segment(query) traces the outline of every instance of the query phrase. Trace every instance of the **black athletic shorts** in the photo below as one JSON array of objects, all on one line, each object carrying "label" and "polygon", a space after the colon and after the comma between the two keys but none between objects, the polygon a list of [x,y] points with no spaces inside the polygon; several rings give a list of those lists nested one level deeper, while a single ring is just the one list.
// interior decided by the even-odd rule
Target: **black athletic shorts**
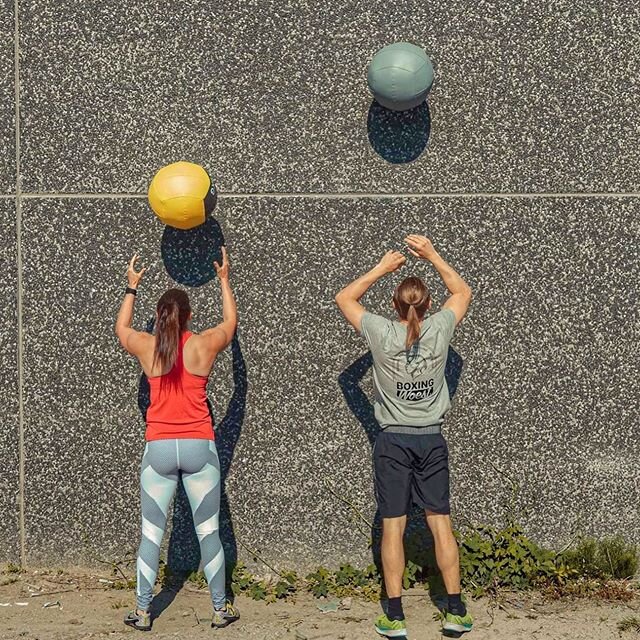
[{"label": "black athletic shorts", "polygon": [[413,504],[437,514],[450,514],[448,451],[446,440],[441,434],[430,434],[416,435],[381,431],[377,437],[373,453],[376,496],[381,517],[388,518],[407,515]]}]

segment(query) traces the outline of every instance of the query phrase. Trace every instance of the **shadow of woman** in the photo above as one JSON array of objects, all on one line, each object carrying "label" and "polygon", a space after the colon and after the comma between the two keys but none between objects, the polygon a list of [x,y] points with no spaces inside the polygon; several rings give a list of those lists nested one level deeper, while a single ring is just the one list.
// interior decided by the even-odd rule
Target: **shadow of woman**
[{"label": "shadow of woman", "polygon": [[240,435],[246,412],[246,401],[248,384],[246,365],[237,335],[231,343],[234,389],[233,394],[229,402],[226,413],[216,431],[217,445],[221,469],[221,538],[225,553],[228,592],[230,592],[230,586],[232,574],[237,562],[237,545],[234,533],[228,497],[226,490],[226,482]]},{"label": "shadow of woman", "polygon": [[394,111],[384,107],[374,100],[370,106],[367,120],[368,138],[371,146],[377,154],[387,161],[393,164],[402,164],[414,161],[421,155],[427,145],[431,129],[431,119],[429,107],[426,101],[414,108],[404,111]]},{"label": "shadow of woman", "polygon": [[[215,429],[217,450],[219,455],[221,483],[220,535],[225,554],[227,574],[227,593],[230,593],[230,585],[232,573],[237,561],[237,548],[226,489],[226,481],[243,424],[246,410],[247,379],[246,366],[237,334],[231,344],[234,390],[225,415]],[[166,567],[161,590],[153,599],[150,610],[152,619],[158,618],[172,602],[191,574],[199,569],[201,556],[190,505],[181,478],[175,494],[172,521],[172,529],[169,541]],[[143,373],[140,380],[138,395],[138,404],[144,419],[150,401],[148,380]],[[209,402],[209,409],[213,419],[213,408]]]},{"label": "shadow of woman", "polygon": [[[361,382],[373,363],[372,352],[367,352],[348,367],[339,375],[338,381],[345,399],[349,408],[361,425],[369,441],[373,454],[373,450],[380,427],[375,417],[373,405],[361,387]],[[405,545],[406,560],[427,568],[424,575],[429,585],[433,603],[439,608],[442,602],[441,593],[443,587],[433,551],[433,540],[426,526],[422,510],[414,508],[408,516],[407,535],[409,539]],[[445,378],[451,399],[455,395],[462,372],[463,362],[461,356],[449,345],[445,370]],[[371,542],[372,559],[378,571],[382,576],[381,548],[382,520],[377,508],[371,531]]]}]

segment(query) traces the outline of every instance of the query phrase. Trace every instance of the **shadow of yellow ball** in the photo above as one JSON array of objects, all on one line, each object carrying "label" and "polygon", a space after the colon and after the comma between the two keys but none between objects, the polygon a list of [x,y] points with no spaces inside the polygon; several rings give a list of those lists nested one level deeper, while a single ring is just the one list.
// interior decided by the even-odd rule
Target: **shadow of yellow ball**
[{"label": "shadow of yellow ball", "polygon": [[148,192],[148,198],[151,208],[161,221],[167,225],[180,229],[191,229],[204,223],[207,215],[215,202],[215,189],[207,172],[200,166],[193,163],[181,161],[163,167],[156,173],[150,184]]}]

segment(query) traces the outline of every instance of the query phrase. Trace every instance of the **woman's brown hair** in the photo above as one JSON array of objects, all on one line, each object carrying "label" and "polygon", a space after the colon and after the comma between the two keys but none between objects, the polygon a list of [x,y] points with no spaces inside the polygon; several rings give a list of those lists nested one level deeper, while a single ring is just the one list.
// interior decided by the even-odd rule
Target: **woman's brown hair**
[{"label": "woman's brown hair", "polygon": [[159,362],[163,371],[168,371],[173,367],[177,359],[178,349],[181,333],[186,330],[191,313],[189,298],[185,292],[179,289],[170,289],[164,293],[158,301],[157,310],[156,339],[153,364]]},{"label": "woman's brown hair", "polygon": [[410,349],[418,338],[420,333],[420,322],[428,309],[431,301],[430,293],[423,281],[419,277],[411,276],[402,281],[396,288],[393,297],[394,305],[401,319],[408,321],[407,330],[406,349]]}]

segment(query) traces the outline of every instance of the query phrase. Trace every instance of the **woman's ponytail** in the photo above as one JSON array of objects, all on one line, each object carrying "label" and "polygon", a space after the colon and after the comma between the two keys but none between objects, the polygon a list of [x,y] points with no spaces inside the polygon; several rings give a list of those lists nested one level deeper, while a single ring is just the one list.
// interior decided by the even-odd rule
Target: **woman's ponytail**
[{"label": "woman's ponytail", "polygon": [[159,363],[162,371],[170,371],[177,359],[181,333],[186,329],[191,311],[188,298],[185,292],[177,289],[170,289],[160,298],[157,307],[156,339],[153,364]]},{"label": "woman's ponytail", "polygon": [[407,314],[407,324],[406,349],[409,350],[420,335],[420,320],[414,305],[410,303]]},{"label": "woman's ponytail", "polygon": [[401,319],[406,320],[407,324],[406,349],[409,350],[420,336],[420,324],[431,303],[430,293],[422,280],[416,277],[408,277],[397,286],[393,297],[394,305]]}]

